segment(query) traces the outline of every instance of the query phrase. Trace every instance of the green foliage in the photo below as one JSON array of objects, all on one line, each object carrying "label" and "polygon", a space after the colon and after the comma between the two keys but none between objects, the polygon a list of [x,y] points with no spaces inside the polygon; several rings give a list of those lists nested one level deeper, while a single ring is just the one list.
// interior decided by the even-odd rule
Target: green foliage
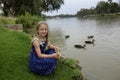
[{"label": "green foliage", "polygon": [[33,15],[41,15],[42,10],[43,11],[47,11],[58,10],[64,2],[64,0],[0,0],[4,3],[4,7],[3,10],[5,14],[5,16],[14,15],[12,16],[21,15],[25,15],[25,13],[26,11]]},{"label": "green foliage", "polygon": [[108,0],[107,2],[105,1],[99,1],[95,8],[91,9],[84,9],[84,8],[77,12],[77,16],[81,16],[84,17],[82,16],[95,15],[96,14],[103,15],[103,16],[107,14],[116,13],[120,12],[120,7],[118,3],[114,2],[111,1],[113,0]]},{"label": "green foliage", "polygon": [[97,13],[100,14],[105,14],[110,12],[110,6],[107,2],[103,1],[101,1],[97,4],[96,9]]},{"label": "green foliage", "polygon": [[[0,80],[73,80],[73,79],[73,77],[78,76],[82,76],[81,72],[80,71],[76,66],[75,68],[76,62],[76,61],[70,59],[68,60],[69,59],[60,58],[58,61],[57,67],[53,72],[53,73],[47,76],[43,76],[35,74],[29,71],[29,52],[31,48],[30,42],[31,40],[30,36],[22,32],[12,31],[9,30],[2,27],[0,27],[0,73],[1,71],[0,76]],[[80,79],[74,79],[75,80],[82,80],[82,78]]]},{"label": "green foliage", "polygon": [[94,8],[86,9],[82,8],[78,13],[77,11],[77,15],[80,16],[86,16],[96,14],[96,12]]},{"label": "green foliage", "polygon": [[16,19],[15,18],[7,17],[0,16],[0,25],[9,24],[14,24]]},{"label": "green foliage", "polygon": [[112,5],[109,7],[111,7],[110,12],[112,13],[116,13],[120,11],[120,8],[118,4],[114,2],[110,4]]},{"label": "green foliage", "polygon": [[32,24],[33,22],[30,18],[30,14],[26,12],[25,16],[23,16],[23,15],[19,17],[16,21],[17,25],[19,23],[23,24],[23,31],[27,33],[27,29],[28,29],[32,28]]},{"label": "green foliage", "polygon": [[28,30],[32,28],[33,28],[33,27],[36,23],[37,22],[41,20],[42,20],[42,18],[38,16],[31,16],[27,11],[23,17],[23,15],[19,17],[16,21],[16,23],[20,23],[23,24],[23,31],[27,33],[28,33]]}]

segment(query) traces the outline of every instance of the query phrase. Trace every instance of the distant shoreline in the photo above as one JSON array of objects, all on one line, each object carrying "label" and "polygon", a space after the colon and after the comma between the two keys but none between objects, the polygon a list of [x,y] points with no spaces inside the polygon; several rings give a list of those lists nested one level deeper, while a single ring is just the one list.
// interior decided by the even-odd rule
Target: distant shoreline
[{"label": "distant shoreline", "polygon": [[88,17],[96,17],[109,16],[120,16],[120,13],[112,13],[108,14],[96,14],[83,16],[78,16],[77,14],[71,15],[73,14],[63,14],[51,16],[45,16],[45,18],[65,18],[78,17],[83,17],[81,18]]}]

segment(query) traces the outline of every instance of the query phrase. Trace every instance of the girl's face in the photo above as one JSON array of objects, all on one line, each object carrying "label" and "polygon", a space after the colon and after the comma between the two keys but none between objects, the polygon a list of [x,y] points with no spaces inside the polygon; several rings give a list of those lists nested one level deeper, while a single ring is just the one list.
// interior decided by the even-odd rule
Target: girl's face
[{"label": "girl's face", "polygon": [[48,29],[47,25],[43,24],[42,23],[39,27],[38,32],[40,37],[45,37],[48,33]]}]

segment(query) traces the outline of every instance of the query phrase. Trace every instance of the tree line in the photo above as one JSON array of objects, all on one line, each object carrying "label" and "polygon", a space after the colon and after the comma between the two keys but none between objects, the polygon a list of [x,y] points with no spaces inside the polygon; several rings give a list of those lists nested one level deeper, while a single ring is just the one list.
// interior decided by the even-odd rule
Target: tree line
[{"label": "tree line", "polygon": [[82,8],[81,10],[77,12],[77,16],[82,16],[80,17],[91,15],[100,14],[98,15],[103,15],[103,16],[107,14],[116,13],[120,12],[120,4],[116,2],[111,1],[113,0],[109,0],[107,1],[103,1],[97,2],[99,3],[95,6],[97,7],[93,7],[89,9]]},{"label": "tree line", "polygon": [[60,9],[61,5],[64,4],[64,0],[2,0],[0,1],[4,4],[3,11],[5,16],[13,15],[11,16],[25,15],[25,12],[28,12],[33,15],[41,15],[42,12],[46,12],[54,10],[56,10]]}]

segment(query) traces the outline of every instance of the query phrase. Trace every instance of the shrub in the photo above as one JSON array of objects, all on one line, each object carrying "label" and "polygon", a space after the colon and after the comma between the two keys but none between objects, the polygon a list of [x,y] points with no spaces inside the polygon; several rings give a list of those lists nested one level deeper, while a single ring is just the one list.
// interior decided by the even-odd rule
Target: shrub
[{"label": "shrub", "polygon": [[36,23],[37,22],[41,20],[42,20],[42,18],[38,16],[32,16],[27,12],[26,11],[25,15],[20,16],[16,21],[16,23],[24,24],[23,25],[23,31],[27,33],[28,33],[29,30],[27,29],[31,29]]},{"label": "shrub", "polygon": [[1,25],[8,24],[15,24],[16,19],[11,17],[6,17],[0,16],[0,23]]},{"label": "shrub", "polygon": [[33,22],[30,18],[31,15],[30,14],[26,12],[24,16],[22,14],[16,21],[17,25],[18,23],[23,24],[23,31],[27,33],[29,32],[26,30],[32,28],[32,24]]}]

